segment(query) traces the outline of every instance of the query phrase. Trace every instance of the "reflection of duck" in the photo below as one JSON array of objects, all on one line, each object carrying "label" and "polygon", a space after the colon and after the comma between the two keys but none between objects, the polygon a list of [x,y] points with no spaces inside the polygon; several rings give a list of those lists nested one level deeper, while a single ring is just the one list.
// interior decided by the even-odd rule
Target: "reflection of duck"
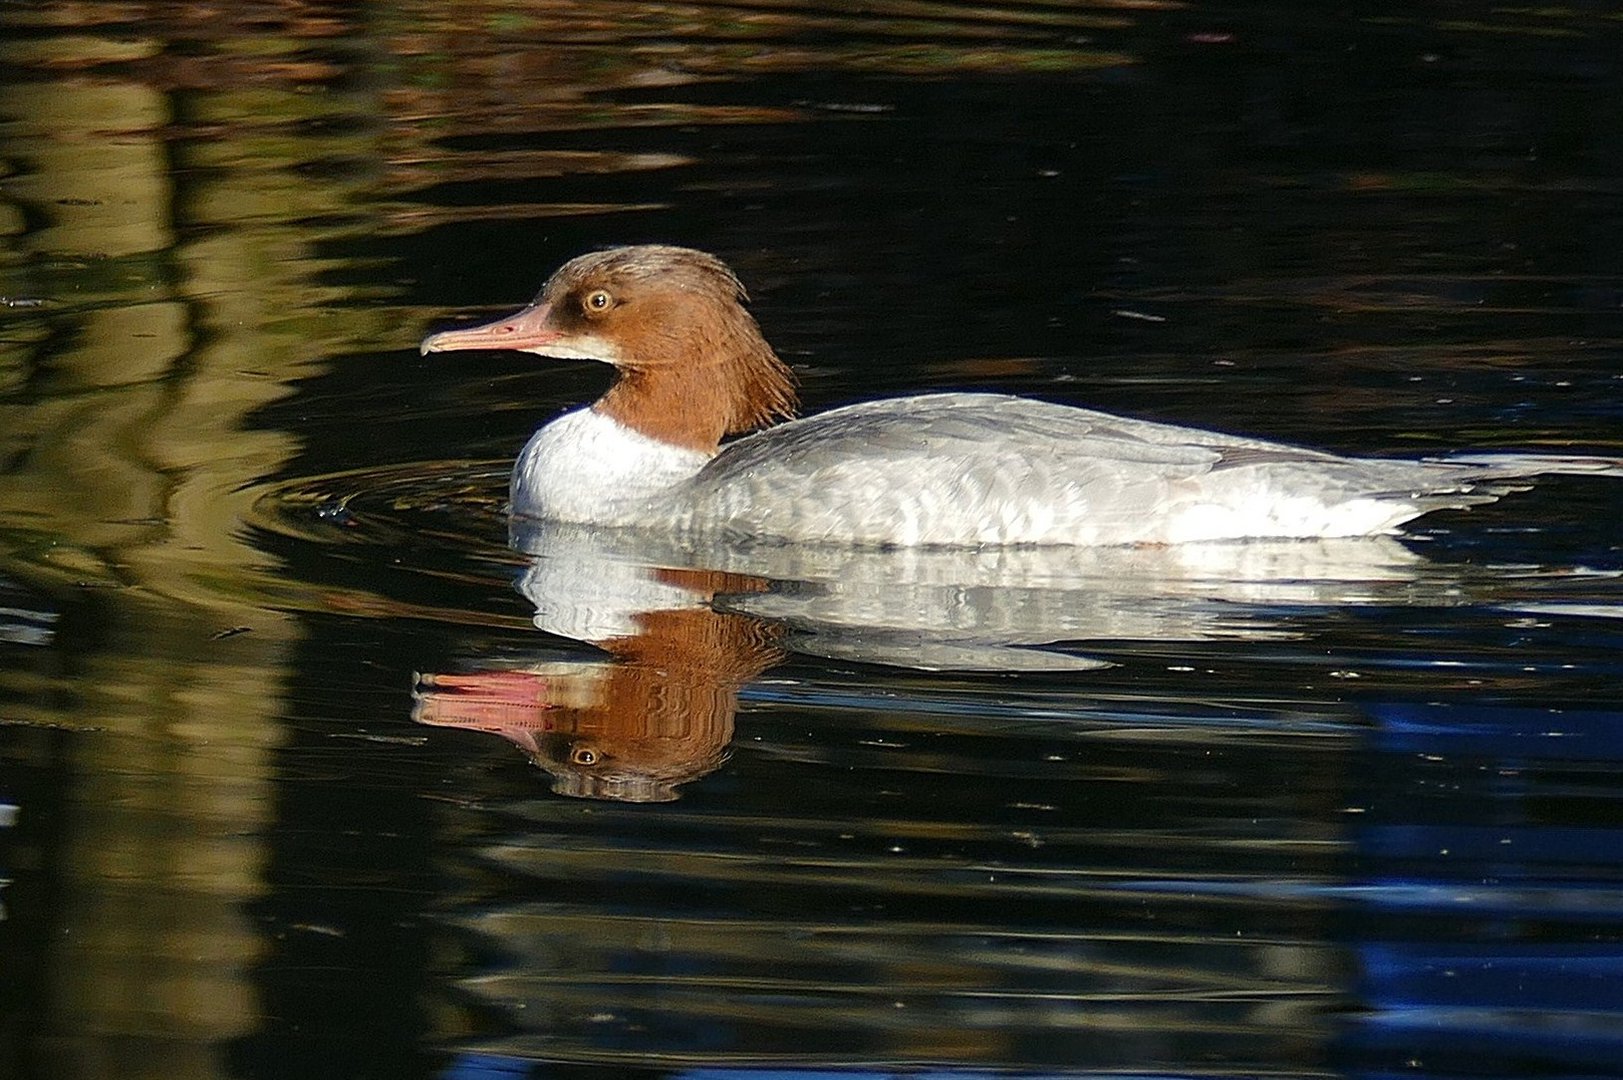
[{"label": "reflection of duck", "polygon": [[741,688],[789,651],[886,665],[962,671],[1081,670],[1109,665],[1084,651],[1089,642],[1272,639],[1293,634],[1279,611],[1375,602],[1456,603],[1461,581],[1450,571],[1429,578],[1425,561],[1395,541],[1379,539],[1129,548],[856,549],[816,545],[686,544],[634,530],[608,530],[550,522],[516,521],[511,542],[532,558],[517,586],[533,605],[538,630],[604,648],[610,660],[551,661],[515,668],[423,677],[418,685],[416,720],[502,734],[552,775],[557,793],[629,801],[669,801],[680,784],[714,771],[726,758]]},{"label": "reflection of duck", "polygon": [[[593,640],[614,658],[609,662],[563,662],[520,669],[423,676],[419,681],[414,719],[430,725],[460,727],[504,735],[551,775],[555,793],[639,803],[677,799],[676,786],[715,770],[728,756],[740,686],[779,660],[772,626],[747,617],[717,613],[707,604],[719,590],[739,594],[760,585],[734,575],[658,570],[643,582],[672,606],[662,610],[612,612],[606,594],[593,607],[565,599],[565,629],[618,623],[614,635]],[[537,622],[551,625],[544,610]],[[541,597],[544,606],[559,597]]]},{"label": "reflection of duck", "polygon": [[580,256],[555,273],[529,308],[489,324],[435,333],[422,342],[422,352],[492,348],[607,362],[618,369],[619,380],[597,403],[548,423],[533,436],[513,468],[512,500],[515,513],[549,519],[790,540],[892,545],[1168,543],[1220,539],[1345,537],[1386,533],[1420,514],[1492,501],[1535,475],[1558,472],[1623,473],[1623,462],[1508,454],[1443,462],[1361,459],[1007,396],[952,392],[869,402],[774,426],[721,448],[721,439],[794,413],[792,379],[742,305],[744,290],[732,272],[713,256],[682,248],[643,245]]}]

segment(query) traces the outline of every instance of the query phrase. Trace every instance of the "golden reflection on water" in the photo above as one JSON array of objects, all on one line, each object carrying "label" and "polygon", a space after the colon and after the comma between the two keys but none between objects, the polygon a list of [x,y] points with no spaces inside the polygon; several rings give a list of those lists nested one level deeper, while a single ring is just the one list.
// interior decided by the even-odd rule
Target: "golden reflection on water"
[{"label": "golden reflection on water", "polygon": [[[354,182],[303,179],[298,168],[317,147],[264,129],[238,130],[214,117],[274,115],[284,120],[359,110],[366,102],[300,93],[274,66],[296,42],[267,40],[264,74],[282,87],[220,85],[180,95],[163,81],[119,74],[161,54],[171,27],[159,22],[115,40],[80,32],[36,38],[0,38],[0,68],[33,71],[35,79],[0,82],[7,220],[29,222],[6,235],[0,293],[41,303],[13,308],[0,359],[8,384],[36,386],[0,405],[0,440],[11,465],[0,488],[0,512],[12,565],[75,589],[93,586],[105,637],[62,688],[75,704],[8,719],[77,729],[57,858],[64,870],[45,968],[51,974],[49,1015],[73,1026],[41,1034],[65,1075],[219,1076],[218,1041],[253,1030],[261,1007],[245,976],[261,945],[243,905],[265,892],[262,834],[273,819],[270,756],[285,737],[280,717],[297,622],[266,609],[244,588],[264,559],[241,538],[235,490],[292,455],[297,438],[247,421],[323,356],[383,336],[389,321],[361,307],[333,312],[303,216],[355,213]],[[120,15],[109,7],[58,5],[48,11],[61,26]],[[372,134],[323,138],[320,150],[375,155]],[[241,624],[252,631],[221,640],[215,634]]]}]

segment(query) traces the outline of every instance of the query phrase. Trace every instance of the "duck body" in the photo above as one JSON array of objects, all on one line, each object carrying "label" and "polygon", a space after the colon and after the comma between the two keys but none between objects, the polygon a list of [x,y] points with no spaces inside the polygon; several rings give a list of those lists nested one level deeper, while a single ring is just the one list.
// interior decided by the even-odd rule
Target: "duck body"
[{"label": "duck body", "polygon": [[[1359,458],[1013,396],[979,393],[938,393],[865,402],[775,424],[795,409],[791,378],[743,307],[744,289],[722,263],[700,252],[657,246],[614,249],[577,258],[557,272],[531,306],[507,319],[425,338],[423,352],[503,347],[611,363],[621,378],[598,403],[565,414],[537,430],[514,464],[510,505],[518,516],[709,537],[883,546],[1072,545],[1165,544],[1224,540],[1335,538],[1386,534],[1430,510],[1475,506],[1526,486],[1527,477],[1554,472],[1623,474],[1623,463],[1608,459],[1513,454],[1437,461]],[[723,444],[723,437],[771,425]]]},{"label": "duck body", "polygon": [[731,443],[710,458],[648,439],[589,408],[567,414],[536,432],[515,465],[511,489],[513,513],[531,517],[732,538],[888,546],[1159,544],[1256,538],[1325,538],[1384,534],[1431,509],[1490,501],[1514,486],[1477,468],[1442,463],[1346,458],[1282,444],[1133,419],[1021,397],[973,393],[941,393],[864,402],[775,426]]}]

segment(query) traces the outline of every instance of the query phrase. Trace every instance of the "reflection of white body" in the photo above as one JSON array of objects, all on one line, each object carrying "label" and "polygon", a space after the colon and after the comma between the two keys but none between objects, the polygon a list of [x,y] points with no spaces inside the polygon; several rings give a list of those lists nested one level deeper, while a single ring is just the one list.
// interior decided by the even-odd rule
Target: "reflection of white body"
[{"label": "reflection of white body", "polygon": [[614,639],[631,637],[641,632],[635,619],[646,612],[683,610],[704,607],[706,598],[696,590],[659,580],[653,568],[627,559],[608,557],[602,549],[591,543],[592,533],[572,533],[577,543],[572,547],[554,547],[529,565],[517,583],[518,590],[535,606],[534,625],[545,632],[577,641],[596,644]]},{"label": "reflection of white body", "polygon": [[1149,549],[1057,547],[867,549],[720,541],[699,545],[654,537],[645,532],[515,520],[512,544],[533,557],[518,587],[534,605],[539,629],[580,640],[603,640],[647,611],[684,609],[708,603],[708,597],[663,579],[662,568],[694,568],[748,576],[770,587],[717,598],[717,608],[785,625],[795,651],[906,667],[964,670],[1060,669],[1099,666],[1097,659],[1038,647],[1063,643],[1274,637],[1286,632],[1269,608],[1329,607],[1397,599],[1407,603],[1457,602],[1458,579],[1446,574],[1432,591],[1424,586],[1426,561],[1392,539],[1183,545]]},{"label": "reflection of white body", "polygon": [[1003,395],[935,394],[869,402],[774,426],[721,447],[724,435],[752,430],[794,412],[792,379],[742,305],[743,289],[727,267],[704,253],[671,247],[633,247],[580,256],[556,272],[532,306],[493,324],[438,333],[423,341],[423,352],[499,347],[613,364],[621,378],[597,404],[559,418],[536,433],[514,467],[512,507],[518,515],[711,536],[870,545],[1090,545],[1163,544],[1255,538],[1305,539],[1381,535],[1428,511],[1490,502],[1538,474],[1557,472],[1623,473],[1623,464],[1611,460],[1508,455],[1441,461],[1361,459]]}]

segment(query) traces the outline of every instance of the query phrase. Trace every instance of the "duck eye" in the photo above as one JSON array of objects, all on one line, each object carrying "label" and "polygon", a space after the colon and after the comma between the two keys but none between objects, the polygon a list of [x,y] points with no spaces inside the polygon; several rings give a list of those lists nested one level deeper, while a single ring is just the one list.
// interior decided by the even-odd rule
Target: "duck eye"
[{"label": "duck eye", "polygon": [[596,751],[590,748],[581,747],[574,750],[571,755],[572,762],[578,766],[588,767],[596,764],[598,759]]},{"label": "duck eye", "polygon": [[586,298],[585,303],[588,310],[598,312],[607,310],[613,303],[613,298],[607,291],[599,289],[592,292]]}]

